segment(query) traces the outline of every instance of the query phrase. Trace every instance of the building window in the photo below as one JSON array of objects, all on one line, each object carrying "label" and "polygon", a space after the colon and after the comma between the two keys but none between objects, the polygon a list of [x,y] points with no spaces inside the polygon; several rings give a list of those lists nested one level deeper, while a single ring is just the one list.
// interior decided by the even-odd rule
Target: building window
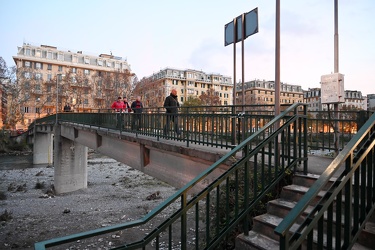
[{"label": "building window", "polygon": [[31,78],[31,76],[30,72],[24,72],[24,78],[29,79]]},{"label": "building window", "polygon": [[29,113],[29,107],[24,107],[24,113]]},{"label": "building window", "polygon": [[36,63],[35,64],[35,68],[38,69],[42,69],[42,64],[38,62]]},{"label": "building window", "polygon": [[52,79],[52,74],[47,74],[47,81],[51,81]]},{"label": "building window", "polygon": [[52,59],[52,52],[48,51],[50,52],[47,52],[47,57],[48,59]]},{"label": "building window", "polygon": [[98,59],[97,63],[100,67],[101,66],[103,65],[103,61],[99,60]]},{"label": "building window", "polygon": [[25,61],[24,64],[25,67],[30,68],[31,66],[31,62],[29,61]]},{"label": "building window", "polygon": [[89,58],[84,58],[84,62],[85,64],[89,64],[90,60],[89,62]]},{"label": "building window", "polygon": [[58,60],[63,61],[64,59],[63,54],[59,53],[58,56]]},{"label": "building window", "polygon": [[88,99],[84,99],[84,104],[88,104]]},{"label": "building window", "polygon": [[52,87],[51,86],[47,86],[47,92],[49,92],[50,93],[52,89]]},{"label": "building window", "polygon": [[40,73],[36,73],[35,75],[35,79],[38,80],[42,79],[42,74]]},{"label": "building window", "polygon": [[61,72],[63,71],[63,67],[62,66],[58,66],[58,71]]},{"label": "building window", "polygon": [[90,75],[90,70],[89,69],[85,69],[84,72],[85,75]]},{"label": "building window", "polygon": [[47,66],[47,70],[52,70],[52,64],[48,64]]}]

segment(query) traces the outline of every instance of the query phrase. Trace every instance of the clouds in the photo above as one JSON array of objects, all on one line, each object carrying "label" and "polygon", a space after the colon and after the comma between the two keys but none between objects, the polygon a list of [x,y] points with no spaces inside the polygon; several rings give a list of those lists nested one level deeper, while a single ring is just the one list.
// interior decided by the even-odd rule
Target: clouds
[{"label": "clouds", "polygon": [[[111,53],[128,59],[133,71],[141,78],[166,67],[189,68],[233,76],[233,45],[224,47],[224,25],[236,17],[257,7],[259,15],[259,32],[245,40],[245,80],[259,79],[274,80],[275,68],[275,1],[267,1],[255,0],[250,2],[241,0],[227,1],[223,0],[185,1],[159,0],[129,1],[111,0],[107,1],[91,0],[75,1],[71,0],[46,2],[41,0],[29,1],[16,0],[12,1],[0,1],[0,22],[5,25],[0,25],[0,54],[10,66],[14,63],[12,58],[17,52],[17,48],[24,40],[38,45],[46,44],[67,50],[81,50],[90,54]],[[281,2],[281,81],[300,85],[305,89],[312,87],[319,87],[320,76],[333,71],[333,1],[321,0],[310,0],[302,1],[286,0]],[[359,90],[366,94],[374,92],[375,76],[371,73],[375,66],[374,62],[375,50],[373,46],[375,38],[375,31],[372,26],[372,15],[375,11],[375,2],[370,0],[357,1],[341,0],[339,6],[340,72],[345,74],[345,88]],[[241,74],[241,43],[237,43],[237,80]]]}]

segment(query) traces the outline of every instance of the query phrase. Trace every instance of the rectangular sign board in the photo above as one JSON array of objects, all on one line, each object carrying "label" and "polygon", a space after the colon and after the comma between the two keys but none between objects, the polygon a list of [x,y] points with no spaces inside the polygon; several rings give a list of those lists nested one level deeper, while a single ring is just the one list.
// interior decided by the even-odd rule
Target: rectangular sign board
[{"label": "rectangular sign board", "polygon": [[[249,36],[254,34],[258,32],[258,9],[256,8],[251,11],[244,14],[245,34],[244,40],[245,39]],[[234,43],[235,38],[234,37],[234,28],[235,30],[234,20],[229,23],[225,25],[225,46],[229,45],[233,43]],[[236,18],[236,42],[238,42],[242,40],[242,15],[241,15]]]},{"label": "rectangular sign board", "polygon": [[324,104],[344,103],[345,101],[344,80],[344,75],[339,73],[332,73],[334,74],[322,75],[321,78],[321,103]]}]

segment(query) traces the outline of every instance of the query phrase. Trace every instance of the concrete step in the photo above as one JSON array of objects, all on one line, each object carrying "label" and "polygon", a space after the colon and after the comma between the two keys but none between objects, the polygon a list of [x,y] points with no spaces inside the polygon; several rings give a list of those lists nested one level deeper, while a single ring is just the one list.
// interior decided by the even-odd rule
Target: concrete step
[{"label": "concrete step", "polygon": [[237,237],[235,242],[236,250],[277,250],[279,249],[279,245],[278,241],[276,241],[262,234],[257,233],[253,231],[250,231],[248,237],[243,234],[242,234]]},{"label": "concrete step", "polygon": [[[293,185],[284,186],[282,191],[280,197],[286,200],[298,202],[302,197],[309,189],[308,187],[292,184]],[[325,191],[321,191],[312,202],[311,206],[317,204],[322,197],[323,197],[326,192]]]},{"label": "concrete step", "polygon": [[375,249],[375,223],[371,222],[367,222],[364,229],[359,236],[358,241],[358,243],[362,245],[363,246],[370,248]]},{"label": "concrete step", "polygon": [[[298,174],[298,173],[293,176],[293,184],[295,185],[307,187],[311,187],[316,181],[319,177],[319,175],[313,174],[306,174],[308,175]],[[331,178],[331,179],[326,185],[324,189],[324,190],[328,190],[329,188],[337,178]]]}]

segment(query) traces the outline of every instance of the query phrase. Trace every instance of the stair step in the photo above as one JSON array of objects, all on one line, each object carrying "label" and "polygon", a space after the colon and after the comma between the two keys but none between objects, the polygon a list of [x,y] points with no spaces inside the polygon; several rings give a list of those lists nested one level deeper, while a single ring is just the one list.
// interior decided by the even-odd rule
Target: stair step
[{"label": "stair step", "polygon": [[[313,185],[320,176],[315,174],[306,174],[308,175],[300,174],[295,174],[293,178],[293,184],[301,186],[310,187]],[[328,190],[329,188],[337,178],[331,178],[329,182],[326,185],[324,189],[324,190]]]},{"label": "stair step", "polygon": [[[310,188],[302,186],[291,184],[293,185],[284,186],[282,191],[281,194],[281,198],[285,199],[286,200],[294,201],[298,202],[302,197],[309,189]],[[320,191],[319,193],[312,202],[311,206],[317,204],[322,197],[323,197],[326,192],[324,191]]]},{"label": "stair step", "polygon": [[359,236],[358,241],[361,245],[366,247],[370,247],[370,248],[375,246],[375,223],[369,222],[367,222],[364,229],[363,230]]},{"label": "stair step", "polygon": [[[279,225],[283,218],[276,216],[266,213],[268,214],[264,214],[254,217],[253,220],[253,226],[252,230],[255,232],[260,233],[274,240],[279,241],[279,236],[274,233],[274,229],[275,229],[277,225]],[[295,231],[298,227],[298,225],[294,225],[296,226],[292,226],[291,231]]]},{"label": "stair step", "polygon": [[252,249],[265,250],[278,250],[279,248],[279,242],[272,239],[264,235],[257,233],[253,231],[250,231],[248,237],[243,234],[238,235],[236,239],[235,244],[237,250],[248,250]]}]

